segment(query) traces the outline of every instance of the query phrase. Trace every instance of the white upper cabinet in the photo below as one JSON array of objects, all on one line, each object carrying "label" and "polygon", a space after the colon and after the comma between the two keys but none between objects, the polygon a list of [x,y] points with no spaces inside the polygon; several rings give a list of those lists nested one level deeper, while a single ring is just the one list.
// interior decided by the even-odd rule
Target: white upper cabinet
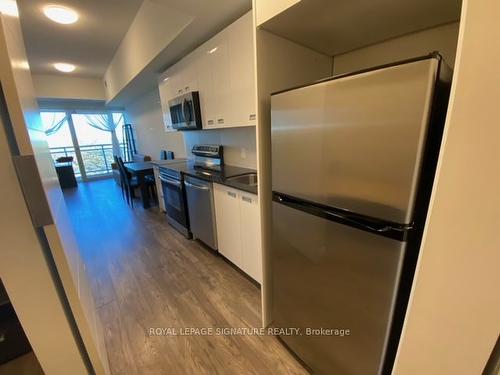
[{"label": "white upper cabinet", "polygon": [[254,49],[254,39],[252,14],[251,11],[228,27],[228,31],[227,36],[228,40],[229,60],[229,81],[231,85],[232,104],[231,109],[231,122],[233,126],[247,126],[256,124],[256,103]]},{"label": "white upper cabinet", "polygon": [[201,110],[203,128],[216,128],[216,117],[217,117],[214,91],[214,87],[212,69],[212,57],[210,53],[214,47],[210,41],[200,47],[200,54],[197,62],[198,82],[198,87]]},{"label": "white upper cabinet", "polygon": [[[169,100],[190,91],[199,91],[203,129],[245,126],[254,126],[256,122],[254,47],[254,38],[253,15],[250,11],[225,29],[170,68],[161,76],[159,84],[166,129],[171,125],[168,103]],[[168,81],[162,81],[167,77]]]},{"label": "white upper cabinet", "polygon": [[229,72],[229,60],[228,41],[226,29],[221,33],[215,36],[213,39],[215,47],[208,53],[211,55],[211,66],[213,81],[213,94],[215,98],[214,102],[216,115],[217,127],[231,126],[231,114],[232,96]]}]

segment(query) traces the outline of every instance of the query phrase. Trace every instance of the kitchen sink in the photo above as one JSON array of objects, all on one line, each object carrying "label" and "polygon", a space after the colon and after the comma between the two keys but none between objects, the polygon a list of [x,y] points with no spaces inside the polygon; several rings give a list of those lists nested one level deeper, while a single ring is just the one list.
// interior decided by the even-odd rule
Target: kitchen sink
[{"label": "kitchen sink", "polygon": [[243,175],[233,176],[226,179],[226,180],[253,187],[258,185],[257,184],[257,174],[255,173],[248,173]]}]

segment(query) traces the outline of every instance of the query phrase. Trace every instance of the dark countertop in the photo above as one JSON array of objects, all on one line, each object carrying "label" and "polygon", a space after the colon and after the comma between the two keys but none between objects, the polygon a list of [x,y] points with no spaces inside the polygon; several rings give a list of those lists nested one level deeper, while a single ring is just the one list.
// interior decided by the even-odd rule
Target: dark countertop
[{"label": "dark countertop", "polygon": [[129,171],[136,172],[147,171],[152,169],[153,167],[153,163],[151,162],[132,162],[130,163],[126,163],[124,164],[125,168]]},{"label": "dark countertop", "polygon": [[257,186],[251,186],[226,179],[232,177],[252,173],[257,173],[256,170],[228,165],[223,166],[220,171],[214,171],[208,170],[194,166],[193,162],[189,161],[185,162],[181,162],[169,164],[160,164],[158,165],[181,172],[181,174],[224,185],[253,194],[257,194]]},{"label": "dark countertop", "polygon": [[154,165],[159,166],[163,166],[176,163],[182,162],[186,162],[188,160],[185,158],[179,158],[179,159],[161,160],[153,160],[150,162]]},{"label": "dark countertop", "polygon": [[207,181],[217,183],[250,193],[257,195],[257,186],[251,186],[233,181],[228,179],[228,178],[245,174],[253,173],[257,173],[255,170],[251,169],[227,165],[224,165],[220,173],[216,173],[212,172],[207,173],[206,171],[191,167],[181,172],[185,175],[187,175]]}]

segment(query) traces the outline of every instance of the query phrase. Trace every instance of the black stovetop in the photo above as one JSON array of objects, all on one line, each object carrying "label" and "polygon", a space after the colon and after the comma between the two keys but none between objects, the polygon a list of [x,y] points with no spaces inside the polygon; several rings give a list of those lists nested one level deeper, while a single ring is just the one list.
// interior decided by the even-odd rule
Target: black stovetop
[{"label": "black stovetop", "polygon": [[190,161],[183,161],[185,162],[174,163],[170,163],[166,165],[160,165],[160,169],[167,169],[172,171],[179,172],[179,176],[187,175],[207,181],[213,182],[236,188],[250,193],[257,194],[257,187],[226,180],[231,177],[252,173],[256,173],[256,171],[252,169],[228,165],[220,166],[220,170],[212,169],[208,169],[203,167],[195,166],[194,162]]}]

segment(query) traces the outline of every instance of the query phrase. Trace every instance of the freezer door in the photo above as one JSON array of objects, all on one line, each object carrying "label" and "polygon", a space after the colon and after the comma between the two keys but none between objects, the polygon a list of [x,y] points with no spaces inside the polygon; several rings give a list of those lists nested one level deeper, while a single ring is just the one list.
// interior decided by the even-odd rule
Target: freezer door
[{"label": "freezer door", "polygon": [[[343,225],[273,202],[272,238],[273,304],[273,325],[282,328],[295,327],[301,329],[302,335],[285,336],[281,337],[292,350],[313,369],[313,373],[328,374],[345,374],[356,375],[377,374],[383,358],[405,247],[405,243]],[[349,330],[349,335],[307,335],[307,328],[316,329],[325,328]]]},{"label": "freezer door", "polygon": [[433,90],[439,62],[434,58],[404,64],[337,79],[272,96],[272,190],[326,205],[345,209],[389,221],[406,224],[411,221],[414,201],[427,129]]}]

